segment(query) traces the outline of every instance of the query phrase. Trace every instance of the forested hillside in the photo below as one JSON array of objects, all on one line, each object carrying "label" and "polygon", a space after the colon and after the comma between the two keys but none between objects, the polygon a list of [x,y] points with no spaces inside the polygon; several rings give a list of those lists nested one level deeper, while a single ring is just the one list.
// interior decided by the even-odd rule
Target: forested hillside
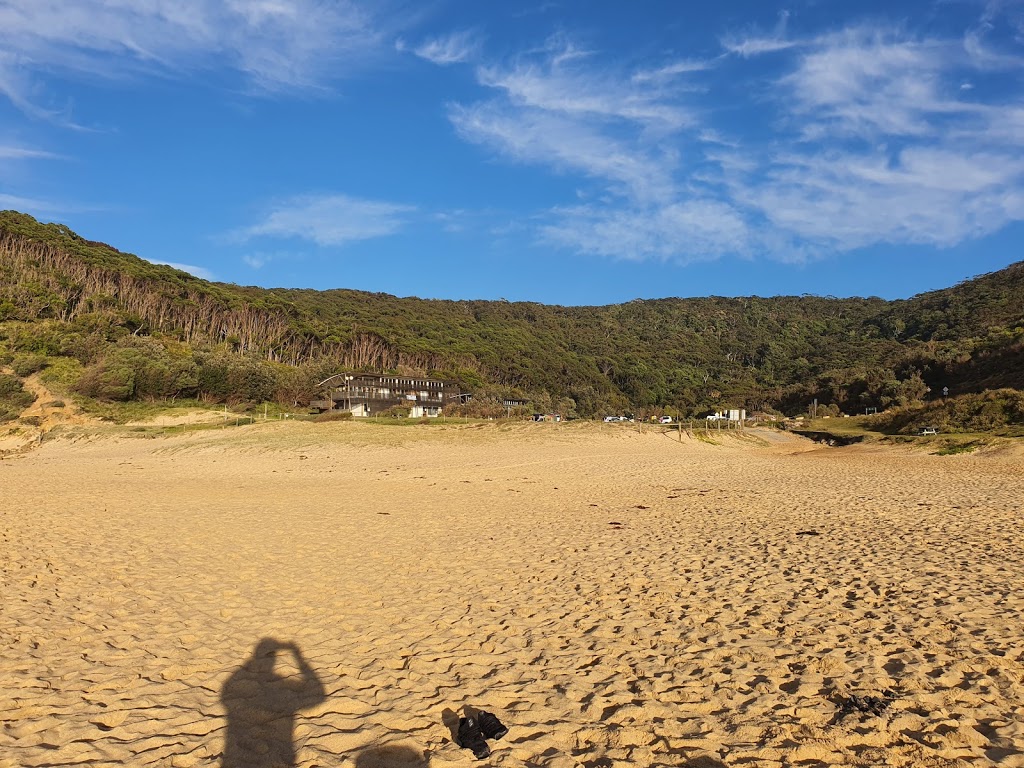
[{"label": "forested hillside", "polygon": [[348,290],[321,291],[253,288],[209,282],[78,236],[63,225],[43,224],[24,214],[3,211],[0,215],[0,360],[24,375],[48,366],[59,367],[67,386],[87,397],[115,400],[197,398],[210,402],[271,401],[301,405],[316,397],[315,382],[342,370],[395,371],[455,379],[485,403],[488,396],[520,395],[543,407],[559,407],[585,417],[620,410],[647,410],[689,415],[725,406],[800,412],[816,397],[823,409],[851,413],[929,398],[945,386],[958,393],[1001,387],[1024,389],[1024,263],[955,286],[902,301],[814,297],[661,299],[598,307],[562,307],[528,303],[422,300]]}]

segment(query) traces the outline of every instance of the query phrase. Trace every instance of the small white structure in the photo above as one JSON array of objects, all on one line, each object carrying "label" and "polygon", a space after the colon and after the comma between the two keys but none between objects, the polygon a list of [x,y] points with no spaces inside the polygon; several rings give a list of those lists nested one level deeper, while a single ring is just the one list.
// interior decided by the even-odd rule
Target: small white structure
[{"label": "small white structure", "polygon": [[706,417],[707,421],[719,421],[742,422],[746,420],[746,413],[745,409],[730,409],[723,411],[718,411],[713,414]]},{"label": "small white structure", "polygon": [[410,416],[413,418],[419,418],[424,417],[437,418],[441,413],[441,408],[436,406],[429,406],[417,404],[412,406],[410,410]]}]

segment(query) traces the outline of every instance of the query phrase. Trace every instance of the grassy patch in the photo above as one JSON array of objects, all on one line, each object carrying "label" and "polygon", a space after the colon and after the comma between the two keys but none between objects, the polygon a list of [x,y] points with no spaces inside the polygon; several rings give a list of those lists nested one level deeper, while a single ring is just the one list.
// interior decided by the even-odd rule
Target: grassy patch
[{"label": "grassy patch", "polygon": [[315,417],[315,422],[327,422],[350,421],[354,418],[350,411],[333,411],[323,413]]},{"label": "grassy patch", "polygon": [[378,419],[371,419],[372,423],[384,426],[411,427],[416,426],[445,426],[493,423],[501,428],[523,424],[525,422],[517,421],[497,420],[492,422],[464,417],[455,417],[444,419],[440,417],[406,418],[387,418],[382,416]]},{"label": "grassy patch", "polygon": [[712,445],[720,445],[720,443],[712,438],[709,431],[698,429],[694,429],[692,433],[695,438],[700,441]]},{"label": "grassy patch", "polygon": [[871,422],[870,417],[862,416],[856,416],[847,418],[835,418],[806,420],[803,426],[796,429],[826,432],[845,437],[862,437],[864,441],[877,440],[885,436],[883,432],[877,430]]},{"label": "grassy patch", "polygon": [[973,452],[980,446],[973,442],[947,445],[932,453],[933,455],[944,456],[963,454]]},{"label": "grassy patch", "polygon": [[210,409],[208,405],[192,400],[185,400],[170,402],[144,402],[140,401],[118,402],[109,402],[79,396],[78,402],[83,412],[105,421],[121,424],[133,421],[150,421],[163,417],[173,418],[189,411]]}]

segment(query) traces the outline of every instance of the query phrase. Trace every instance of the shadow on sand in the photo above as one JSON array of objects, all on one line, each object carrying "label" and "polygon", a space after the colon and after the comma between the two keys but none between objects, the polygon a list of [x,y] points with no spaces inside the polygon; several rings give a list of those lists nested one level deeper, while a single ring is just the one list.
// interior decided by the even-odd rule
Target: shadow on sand
[{"label": "shadow on sand", "polygon": [[[321,682],[296,645],[265,637],[257,643],[251,656],[225,683],[220,698],[227,711],[227,730],[221,768],[294,768],[296,761],[294,731],[296,717],[300,711],[316,706],[326,700],[326,692]],[[430,761],[427,755],[407,746],[366,747],[357,754],[355,761],[356,768],[428,768]]]},{"label": "shadow on sand", "polygon": [[[258,642],[250,658],[226,680],[220,699],[227,711],[227,732],[221,768],[293,768],[295,764],[294,725],[297,712],[321,704],[327,698],[323,685],[294,643],[283,643],[271,638],[264,638]],[[282,664],[295,667],[298,674],[282,674]]]},{"label": "shadow on sand", "polygon": [[355,762],[356,768],[427,768],[430,763],[429,758],[422,753],[409,747],[403,746],[383,746],[364,749],[358,755]]}]

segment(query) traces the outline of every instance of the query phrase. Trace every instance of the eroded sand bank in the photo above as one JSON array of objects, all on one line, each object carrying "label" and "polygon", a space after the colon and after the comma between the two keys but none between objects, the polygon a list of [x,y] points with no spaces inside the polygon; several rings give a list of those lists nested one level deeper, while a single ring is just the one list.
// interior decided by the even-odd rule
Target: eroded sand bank
[{"label": "eroded sand bank", "polygon": [[[819,449],[801,441],[712,445],[609,426],[539,425],[508,428],[390,428],[359,424],[268,424],[168,438],[57,439],[0,466],[0,766],[370,766],[471,764],[472,754],[453,745],[450,727],[466,704],[497,712],[511,729],[487,763],[514,766],[1024,765],[1024,544],[1019,533],[1024,467],[1019,453],[943,457],[879,448]],[[882,716],[856,712],[850,696],[881,696],[886,689],[896,695]]]}]

